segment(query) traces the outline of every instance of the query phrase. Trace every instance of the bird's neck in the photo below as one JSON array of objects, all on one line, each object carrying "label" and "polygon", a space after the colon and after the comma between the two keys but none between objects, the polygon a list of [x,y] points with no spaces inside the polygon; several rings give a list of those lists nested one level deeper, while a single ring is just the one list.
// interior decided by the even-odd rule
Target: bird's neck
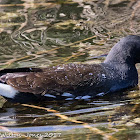
[{"label": "bird's neck", "polygon": [[125,45],[123,45],[120,47],[117,43],[110,51],[105,60],[104,63],[113,64],[117,64],[124,65],[128,66],[135,67],[135,64],[133,56],[131,53],[132,53],[131,48],[127,47],[127,49]]},{"label": "bird's neck", "polygon": [[130,85],[137,85],[138,83],[138,74],[135,64],[131,63],[127,63],[127,62],[123,60],[123,61],[119,59],[113,59],[115,60],[108,59],[106,60],[105,60],[103,64],[111,68],[112,68],[115,73],[116,76],[121,78],[119,78],[119,79],[127,83],[127,82],[130,83],[132,84]]}]

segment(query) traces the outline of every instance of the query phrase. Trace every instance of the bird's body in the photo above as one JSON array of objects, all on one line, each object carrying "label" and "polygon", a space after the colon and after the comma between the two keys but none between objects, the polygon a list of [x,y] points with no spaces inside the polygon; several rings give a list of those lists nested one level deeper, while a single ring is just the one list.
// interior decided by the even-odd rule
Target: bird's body
[{"label": "bird's body", "polygon": [[[97,95],[109,93],[121,90],[130,87],[135,87],[138,83],[138,76],[135,64],[140,62],[140,36],[128,36],[124,38],[112,48],[106,59],[104,62],[105,63],[88,65],[89,64],[71,64],[61,65],[50,67],[39,69],[41,68],[29,68],[9,69],[1,70],[0,83],[0,95],[4,96],[4,97],[18,100],[19,95],[27,95],[25,99],[32,95],[43,97],[43,96],[55,98],[62,96],[66,96],[78,99],[77,96],[81,98],[84,96],[93,97]],[[24,99],[21,96],[20,99]]]}]

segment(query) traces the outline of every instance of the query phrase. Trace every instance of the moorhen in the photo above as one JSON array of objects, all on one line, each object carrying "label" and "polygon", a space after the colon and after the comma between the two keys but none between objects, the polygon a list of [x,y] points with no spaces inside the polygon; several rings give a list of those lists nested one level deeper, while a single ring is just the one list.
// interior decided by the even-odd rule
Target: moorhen
[{"label": "moorhen", "polygon": [[107,93],[111,93],[132,87],[136,86],[138,83],[138,75],[137,70],[135,66],[136,63],[140,63],[140,37],[135,35],[129,35],[129,36],[122,38],[111,50],[107,56],[104,62],[99,64],[65,64],[51,67],[43,68],[25,68],[9,69],[5,69],[0,71],[0,94],[6,98],[11,99],[17,102],[24,102],[28,100],[33,100],[37,99],[38,100],[42,97],[55,99],[60,98],[67,97],[67,100],[72,99],[87,99],[99,95],[103,95]]}]

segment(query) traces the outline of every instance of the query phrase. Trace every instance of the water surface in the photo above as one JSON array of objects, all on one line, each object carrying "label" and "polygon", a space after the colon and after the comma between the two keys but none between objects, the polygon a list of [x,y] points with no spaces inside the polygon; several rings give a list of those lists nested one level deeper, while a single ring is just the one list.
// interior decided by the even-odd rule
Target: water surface
[{"label": "water surface", "polygon": [[[110,49],[120,38],[130,34],[140,35],[140,5],[139,1],[127,0],[97,0],[65,0],[67,1],[59,0],[56,1],[52,0],[42,0],[41,2],[37,0],[32,1],[24,0],[15,0],[11,2],[10,0],[0,0],[0,68],[2,69],[6,68],[31,67],[44,67],[61,64],[72,63],[85,63],[90,64],[103,62]],[[5,102],[5,104],[3,99],[0,100],[1,111],[0,109],[0,138],[11,139],[39,139],[63,139],[67,140],[74,139],[84,140],[92,139],[99,140],[105,139],[131,140],[140,140],[140,109],[140,91],[136,88],[134,89],[123,92],[96,98],[89,101],[52,101],[40,104],[30,107],[15,103]],[[140,75],[140,66],[138,63],[137,67]],[[44,107],[45,108],[36,108],[39,106]]]}]

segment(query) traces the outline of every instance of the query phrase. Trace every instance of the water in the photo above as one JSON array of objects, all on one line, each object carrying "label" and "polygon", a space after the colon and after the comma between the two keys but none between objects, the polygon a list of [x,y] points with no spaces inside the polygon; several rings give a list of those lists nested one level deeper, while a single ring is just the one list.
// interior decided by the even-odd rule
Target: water
[{"label": "water", "polygon": [[[75,63],[85,63],[89,64],[102,62],[110,49],[120,38],[129,34],[133,34],[140,35],[140,5],[139,1],[127,0],[118,1],[120,0],[97,0],[68,0],[64,1],[62,0],[52,1],[42,0],[41,2],[37,0],[27,1],[29,0],[17,0],[13,1],[5,0],[0,0],[0,68],[30,67],[44,67],[54,65],[74,62]],[[99,140],[102,139],[135,140],[140,140],[140,130],[139,126],[140,122],[140,116],[139,112],[140,104],[140,91],[137,89],[133,89],[125,92],[117,93],[111,95],[106,95],[102,97],[98,97],[89,101],[52,101],[34,106],[30,106],[6,102],[1,97],[0,104],[1,108],[0,113],[0,138],[9,139],[35,139],[63,139],[67,140],[76,139],[80,140],[91,139]],[[140,74],[140,65],[138,63],[137,67]],[[45,108],[38,108],[39,106]]]}]

